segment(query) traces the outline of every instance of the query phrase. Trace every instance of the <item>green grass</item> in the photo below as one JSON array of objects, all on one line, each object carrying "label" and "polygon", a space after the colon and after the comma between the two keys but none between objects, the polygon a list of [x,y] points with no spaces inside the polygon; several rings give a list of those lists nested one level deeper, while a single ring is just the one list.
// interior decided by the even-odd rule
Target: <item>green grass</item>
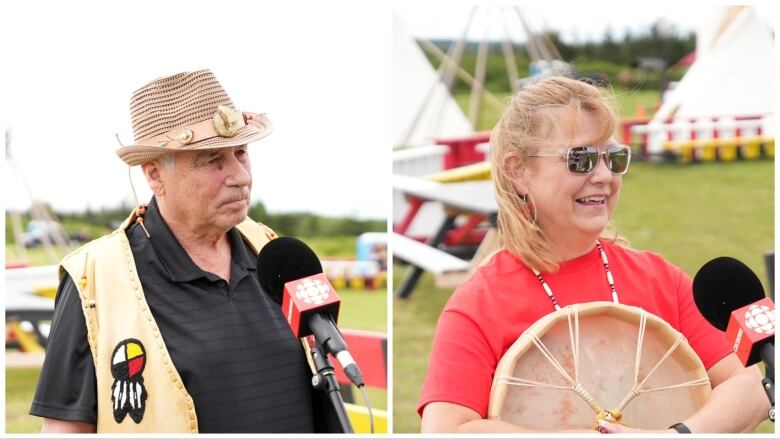
[{"label": "green grass", "polygon": [[645,108],[647,116],[652,116],[655,112],[655,108],[660,100],[660,92],[657,90],[635,90],[616,87],[611,91],[615,96],[618,113],[620,117],[632,117],[636,115],[637,106],[641,106]]},{"label": "green grass", "polygon": [[[481,131],[492,130],[502,115],[504,108],[498,108],[484,99],[481,105],[481,110],[478,118],[476,131]],[[456,93],[453,97],[466,116],[468,118],[468,109],[470,98],[469,93]],[[503,104],[508,104],[511,93],[493,93]]]},{"label": "green grass", "polygon": [[[659,91],[655,90],[634,90],[621,88],[617,87],[610,92],[615,95],[617,111],[620,117],[631,117],[635,116],[636,107],[640,105],[645,107],[646,115],[651,116],[655,111],[655,107],[660,97]],[[483,99],[477,125],[477,131],[491,131],[500,118],[503,112],[503,108],[497,108],[485,99]],[[456,93],[454,96],[455,100],[466,115],[468,115],[468,107],[470,98],[468,93]],[[507,104],[511,95],[510,93],[493,93],[502,103]]]},{"label": "green grass", "polygon": [[[405,301],[394,297],[393,312],[393,384],[393,431],[397,433],[416,433],[420,431],[420,420],[416,412],[417,404],[427,368],[433,336],[437,319],[452,291],[451,289],[442,289],[434,287],[434,277],[429,273],[424,273],[410,298]],[[394,286],[398,284],[407,267],[394,264],[393,269]]]},{"label": "green grass", "polygon": [[[742,260],[754,270],[766,285],[766,273],[762,257],[763,253],[774,248],[774,163],[770,161],[719,163],[693,165],[654,165],[636,162],[624,179],[621,197],[615,216],[619,231],[630,241],[632,247],[658,252],[692,276],[707,260],[726,255]],[[420,425],[416,407],[426,370],[437,318],[453,290],[434,288],[432,276],[426,272],[409,300],[394,299],[394,431],[398,433],[418,433]],[[393,278],[396,285],[407,269],[395,264]],[[772,432],[773,425],[767,421],[759,426],[758,432]]]},{"label": "green grass", "polygon": [[318,236],[316,237],[300,237],[301,240],[311,247],[320,258],[336,258],[355,259],[357,237],[353,236]]},{"label": "green grass", "polygon": [[[42,245],[35,247],[26,249],[26,261],[33,266],[57,264],[66,255],[78,247],[70,247],[62,251],[54,250],[55,254],[55,259],[50,261]],[[17,254],[15,245],[12,243],[10,244],[6,243],[6,262],[16,262],[22,259]]]},{"label": "green grass", "polygon": [[339,290],[338,294],[342,301],[339,316],[339,326],[343,328],[356,329],[378,332],[386,332],[387,328],[387,309],[386,290],[382,288],[376,289],[349,289]]},{"label": "green grass", "polygon": [[40,418],[28,415],[30,404],[34,395],[35,389],[40,372],[40,368],[6,368],[6,433],[21,433],[40,432],[42,422]]},{"label": "green grass", "polygon": [[748,161],[735,163],[713,163],[694,165],[654,165],[636,162],[625,176],[619,204],[614,221],[621,233],[626,236],[634,247],[658,252],[693,276],[704,263],[715,257],[726,255],[740,259],[753,269],[766,284],[766,272],[762,254],[774,249],[774,163],[770,161]]}]

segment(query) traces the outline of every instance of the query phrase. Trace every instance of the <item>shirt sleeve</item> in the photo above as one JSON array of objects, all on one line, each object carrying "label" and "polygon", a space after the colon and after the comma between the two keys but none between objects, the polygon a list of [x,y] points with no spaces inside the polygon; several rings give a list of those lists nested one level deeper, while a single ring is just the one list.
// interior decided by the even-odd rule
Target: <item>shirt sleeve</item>
[{"label": "shirt sleeve", "polygon": [[461,308],[448,304],[441,316],[438,323],[426,377],[418,407],[418,414],[422,415],[424,407],[431,402],[448,402],[467,407],[486,417],[493,376],[498,360],[483,332],[482,327]]},{"label": "shirt sleeve", "polygon": [[77,289],[71,278],[66,273],[59,284],[45,358],[40,377],[30,411],[31,415],[68,421],[79,421],[93,424],[97,424],[96,378],[92,355],[87,339],[87,329]]},{"label": "shirt sleeve", "polygon": [[679,313],[680,331],[686,338],[693,349],[701,359],[706,370],[726,356],[732,351],[726,340],[725,334],[713,326],[706,320],[698,309],[693,299],[692,286],[692,280],[687,274],[678,269],[680,274],[680,278],[677,290],[677,296]]}]

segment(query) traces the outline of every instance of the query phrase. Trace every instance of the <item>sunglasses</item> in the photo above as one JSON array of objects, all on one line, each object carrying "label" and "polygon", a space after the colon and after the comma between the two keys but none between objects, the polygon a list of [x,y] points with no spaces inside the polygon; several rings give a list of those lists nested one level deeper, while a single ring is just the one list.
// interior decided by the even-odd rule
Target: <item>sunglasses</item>
[{"label": "sunglasses", "polygon": [[625,174],[628,169],[631,157],[631,151],[630,147],[623,145],[614,145],[609,147],[604,151],[600,151],[596,146],[578,146],[565,149],[559,149],[554,152],[543,154],[533,154],[528,156],[535,157],[556,156],[565,157],[567,163],[567,167],[570,172],[576,174],[588,174],[594,171],[598,163],[599,157],[603,155],[605,163],[610,171],[614,174]]}]

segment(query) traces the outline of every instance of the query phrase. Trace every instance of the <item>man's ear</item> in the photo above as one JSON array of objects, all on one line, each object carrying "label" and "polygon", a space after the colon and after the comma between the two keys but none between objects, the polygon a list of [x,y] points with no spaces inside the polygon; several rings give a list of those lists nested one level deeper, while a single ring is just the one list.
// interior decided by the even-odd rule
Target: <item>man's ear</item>
[{"label": "man's ear", "polygon": [[518,195],[524,196],[528,194],[528,190],[526,178],[527,166],[527,158],[523,156],[520,152],[513,151],[506,156],[504,164],[507,174],[512,181],[512,183]]},{"label": "man's ear", "polygon": [[165,194],[165,188],[161,173],[162,166],[160,162],[154,159],[153,161],[147,162],[142,165],[142,170],[149,186],[157,198]]}]

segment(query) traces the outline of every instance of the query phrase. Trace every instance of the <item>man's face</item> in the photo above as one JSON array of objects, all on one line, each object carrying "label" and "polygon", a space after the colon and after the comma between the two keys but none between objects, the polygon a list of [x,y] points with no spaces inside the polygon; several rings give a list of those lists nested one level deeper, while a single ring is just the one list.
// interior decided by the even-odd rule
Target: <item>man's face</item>
[{"label": "man's face", "polygon": [[185,151],[176,153],[174,167],[160,166],[160,180],[163,186],[163,194],[159,197],[165,205],[165,209],[173,218],[165,217],[166,221],[171,221],[181,224],[198,233],[224,233],[245,219],[247,215],[252,182],[250,161],[246,145],[241,146],[195,151]]}]

